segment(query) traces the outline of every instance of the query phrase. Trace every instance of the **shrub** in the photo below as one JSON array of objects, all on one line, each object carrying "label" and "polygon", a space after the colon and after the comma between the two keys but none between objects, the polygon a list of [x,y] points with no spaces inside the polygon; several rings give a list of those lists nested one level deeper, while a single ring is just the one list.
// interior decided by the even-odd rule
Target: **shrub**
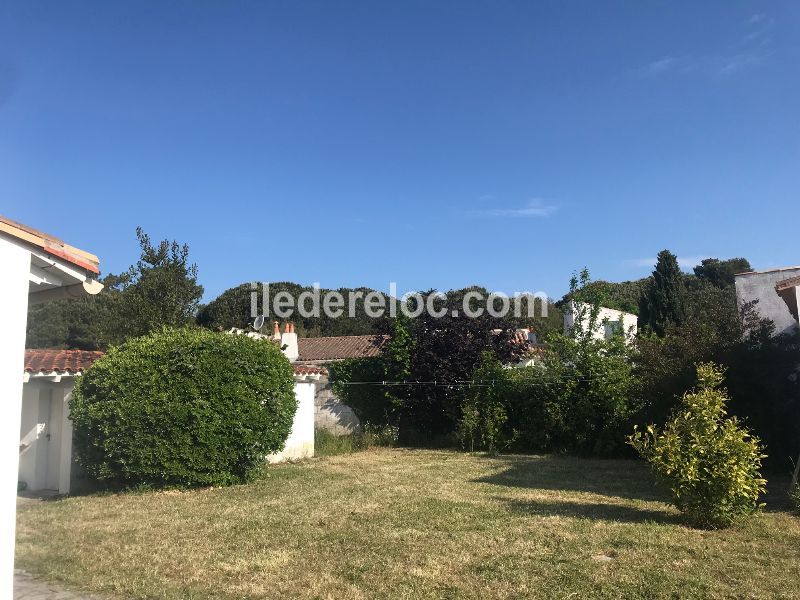
[{"label": "shrub", "polygon": [[166,330],[133,340],[113,349],[90,368],[77,382],[70,405],[77,459],[88,473],[99,480],[119,485],[170,486],[221,485],[246,481],[263,463],[264,456],[281,449],[289,433],[296,410],[292,367],[276,345],[265,341],[195,329]]},{"label": "shrub", "polygon": [[[339,400],[351,408],[361,422],[365,422],[385,424],[391,420],[393,411],[391,400],[387,397],[383,386],[373,385],[373,382],[383,380],[384,376],[383,366],[380,358],[374,357],[351,359],[333,362],[328,365],[332,390]],[[359,382],[370,382],[364,385]]]},{"label": "shrub", "polygon": [[760,477],[762,454],[761,442],[740,425],[736,417],[726,418],[726,392],[720,388],[725,371],[711,363],[702,363],[697,366],[698,388],[684,395],[680,406],[660,433],[651,425],[646,432],[635,431],[628,442],[649,462],[659,479],[666,483],[671,491],[673,503],[693,525],[705,528],[720,528],[729,526],[739,518],[758,509],[757,499],[765,490],[765,480]]},{"label": "shrub", "polygon": [[800,483],[795,483],[790,493],[790,500],[794,510],[798,514],[800,514]]},{"label": "shrub", "polygon": [[510,441],[504,435],[504,428],[508,420],[506,405],[509,399],[512,378],[492,353],[486,352],[482,357],[482,363],[474,370],[472,379],[476,382],[476,387],[467,388],[465,400],[462,405],[462,415],[458,425],[457,434],[463,447],[472,453],[477,447],[493,454]]},{"label": "shrub", "polygon": [[359,447],[368,449],[375,447],[392,447],[397,444],[399,437],[399,428],[395,425],[373,425],[369,423],[364,423],[360,437]]}]

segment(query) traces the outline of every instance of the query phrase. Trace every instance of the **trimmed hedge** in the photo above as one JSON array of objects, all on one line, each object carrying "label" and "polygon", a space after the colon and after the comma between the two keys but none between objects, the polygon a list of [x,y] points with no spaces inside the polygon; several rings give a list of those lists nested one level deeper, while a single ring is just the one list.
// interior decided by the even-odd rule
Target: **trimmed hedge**
[{"label": "trimmed hedge", "polygon": [[77,460],[87,473],[99,480],[117,485],[176,486],[225,485],[247,481],[262,464],[266,455],[281,450],[290,431],[296,409],[292,367],[276,345],[266,341],[196,329],[166,330],[130,340],[102,357],[77,381],[70,404]]}]

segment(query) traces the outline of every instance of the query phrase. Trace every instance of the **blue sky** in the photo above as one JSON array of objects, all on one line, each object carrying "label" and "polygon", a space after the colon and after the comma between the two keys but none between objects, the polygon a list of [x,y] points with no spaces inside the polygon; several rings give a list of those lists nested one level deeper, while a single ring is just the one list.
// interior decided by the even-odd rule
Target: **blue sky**
[{"label": "blue sky", "polygon": [[152,236],[188,242],[209,300],[231,285],[252,280],[288,280],[331,287],[365,285],[385,290],[391,280],[402,290],[459,287],[476,283],[501,291],[541,290],[560,297],[572,271],[587,265],[596,279],[623,280],[644,276],[658,250],[669,247],[689,265],[700,256],[745,256],[758,268],[799,264],[800,162],[800,5],[796,2],[586,2],[14,2],[0,6],[0,212],[100,255],[103,272],[119,272],[138,258],[134,229],[139,224]]}]

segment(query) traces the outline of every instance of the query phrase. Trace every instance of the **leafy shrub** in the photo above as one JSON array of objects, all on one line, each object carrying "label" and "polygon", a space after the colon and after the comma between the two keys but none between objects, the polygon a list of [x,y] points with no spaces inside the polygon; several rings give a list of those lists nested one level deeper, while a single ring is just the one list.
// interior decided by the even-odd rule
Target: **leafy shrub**
[{"label": "leafy shrub", "polygon": [[397,444],[399,437],[399,428],[395,425],[373,425],[369,423],[365,423],[362,428],[361,437],[359,446],[364,448],[383,447],[391,447]]},{"label": "leafy shrub", "polygon": [[99,480],[119,485],[172,486],[221,485],[246,481],[262,464],[265,456],[282,448],[289,433],[296,410],[292,367],[276,345],[265,341],[195,329],[165,330],[132,340],[113,349],[90,368],[77,382],[70,405],[77,459],[88,473]]},{"label": "leafy shrub", "polygon": [[[384,380],[384,369],[380,358],[370,357],[371,358],[350,359],[333,362],[328,365],[332,390],[342,403],[350,407],[362,423],[366,422],[382,424],[389,422],[393,409],[391,401],[384,391],[383,387],[372,383]],[[360,382],[370,382],[367,384],[357,384]]]},{"label": "leafy shrub", "polygon": [[790,500],[794,509],[796,513],[800,514],[800,482],[794,484],[794,486],[790,493]]},{"label": "leafy shrub", "polygon": [[473,380],[478,385],[467,389],[466,398],[462,406],[462,416],[458,424],[457,434],[464,448],[471,452],[478,448],[483,449],[491,453],[497,452],[501,445],[506,445],[508,441],[503,431],[508,419],[506,407],[513,378],[506,371],[492,353],[487,352],[483,355],[481,364],[473,373]]},{"label": "leafy shrub", "polygon": [[658,477],[669,486],[674,504],[694,526],[706,528],[720,528],[729,526],[739,518],[758,509],[758,498],[765,490],[765,480],[760,477],[761,461],[764,457],[760,441],[740,425],[736,417],[726,418],[726,393],[720,387],[724,377],[724,371],[712,363],[702,363],[697,366],[698,388],[684,395],[681,405],[660,433],[650,425],[646,432],[635,431],[628,442],[648,461]]}]

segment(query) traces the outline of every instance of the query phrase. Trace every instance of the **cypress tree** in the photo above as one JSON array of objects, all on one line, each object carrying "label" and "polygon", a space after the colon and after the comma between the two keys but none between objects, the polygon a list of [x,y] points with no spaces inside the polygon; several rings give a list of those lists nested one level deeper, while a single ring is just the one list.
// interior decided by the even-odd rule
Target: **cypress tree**
[{"label": "cypress tree", "polygon": [[666,327],[670,324],[679,324],[683,322],[685,315],[685,288],[681,271],[676,256],[667,250],[662,250],[658,255],[657,263],[650,280],[644,289],[640,301],[640,312],[639,319],[641,327],[655,332],[658,336],[663,337]]}]

